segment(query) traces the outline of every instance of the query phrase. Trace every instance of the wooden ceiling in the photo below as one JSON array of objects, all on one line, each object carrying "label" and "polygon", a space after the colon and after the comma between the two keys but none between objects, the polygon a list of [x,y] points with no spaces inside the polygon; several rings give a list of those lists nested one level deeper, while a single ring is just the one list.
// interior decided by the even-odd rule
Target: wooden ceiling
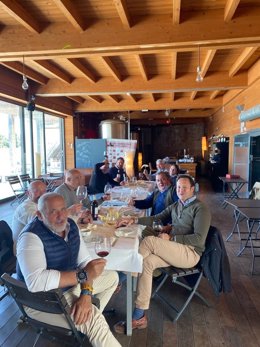
[{"label": "wooden ceiling", "polygon": [[[0,63],[3,69],[17,73],[22,84],[22,73],[26,74],[32,92],[38,98],[60,98],[66,107],[62,113],[72,114],[76,112],[122,112],[131,111],[135,119],[151,118],[151,114],[140,110],[152,110],[153,117],[166,118],[165,110],[170,110],[170,117],[203,118],[210,116],[223,105],[223,95],[230,90],[248,88],[247,72],[260,57],[260,0],[143,0],[0,0]],[[18,92],[13,96],[11,88],[0,87],[0,96],[6,98],[10,97],[19,99]],[[199,61],[199,46],[203,81],[196,82],[196,71]]]}]

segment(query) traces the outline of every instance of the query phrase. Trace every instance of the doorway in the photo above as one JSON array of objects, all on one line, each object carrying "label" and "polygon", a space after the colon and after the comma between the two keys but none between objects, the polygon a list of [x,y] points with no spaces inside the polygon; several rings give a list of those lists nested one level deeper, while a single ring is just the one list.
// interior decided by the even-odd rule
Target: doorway
[{"label": "doorway", "polygon": [[256,136],[251,136],[250,139],[250,148],[249,167],[249,189],[251,190],[253,186],[256,181],[260,181],[260,135]]}]

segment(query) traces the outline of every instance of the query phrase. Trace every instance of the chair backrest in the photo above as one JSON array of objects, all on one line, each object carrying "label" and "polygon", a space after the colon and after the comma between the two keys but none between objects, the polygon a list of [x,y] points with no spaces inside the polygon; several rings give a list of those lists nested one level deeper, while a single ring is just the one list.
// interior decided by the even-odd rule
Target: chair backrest
[{"label": "chair backrest", "polygon": [[17,195],[17,192],[24,192],[24,189],[18,176],[19,175],[15,175],[13,176],[7,176],[6,179],[9,183],[15,195]]},{"label": "chair backrest", "polygon": [[19,179],[21,184],[23,188],[27,190],[29,185],[30,184],[32,180],[29,174],[21,174],[20,176],[19,174]]},{"label": "chair backrest", "polygon": [[[23,318],[34,327],[41,329],[41,333],[44,334],[46,333],[49,338],[53,334],[59,334],[61,338],[64,340],[66,334],[66,343],[68,337],[71,336],[74,347],[76,341],[80,346],[86,338],[86,336],[77,331],[75,325],[70,316],[70,307],[67,302],[60,289],[44,292],[29,292],[24,283],[13,278],[5,273],[0,277],[11,295],[17,304],[23,315]],[[68,324],[68,328],[63,328],[38,321],[38,320],[27,315],[24,306],[43,312],[53,314],[63,314]]]}]

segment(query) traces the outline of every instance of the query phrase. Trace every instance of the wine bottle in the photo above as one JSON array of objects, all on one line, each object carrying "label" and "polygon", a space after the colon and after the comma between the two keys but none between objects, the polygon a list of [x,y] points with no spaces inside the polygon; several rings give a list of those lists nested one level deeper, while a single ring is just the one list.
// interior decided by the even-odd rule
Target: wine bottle
[{"label": "wine bottle", "polygon": [[93,220],[97,220],[98,214],[98,204],[95,196],[94,195],[93,200],[91,204],[91,212]]}]

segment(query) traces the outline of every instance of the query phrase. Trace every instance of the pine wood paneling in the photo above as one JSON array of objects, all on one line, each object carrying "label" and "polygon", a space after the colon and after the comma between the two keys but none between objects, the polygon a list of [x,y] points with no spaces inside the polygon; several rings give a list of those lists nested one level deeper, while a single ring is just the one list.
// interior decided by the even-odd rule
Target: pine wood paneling
[{"label": "pine wood paneling", "polygon": [[75,159],[74,144],[74,135],[73,122],[73,118],[71,117],[66,117],[65,120],[65,159],[65,169],[74,168],[75,164],[74,157]]}]

